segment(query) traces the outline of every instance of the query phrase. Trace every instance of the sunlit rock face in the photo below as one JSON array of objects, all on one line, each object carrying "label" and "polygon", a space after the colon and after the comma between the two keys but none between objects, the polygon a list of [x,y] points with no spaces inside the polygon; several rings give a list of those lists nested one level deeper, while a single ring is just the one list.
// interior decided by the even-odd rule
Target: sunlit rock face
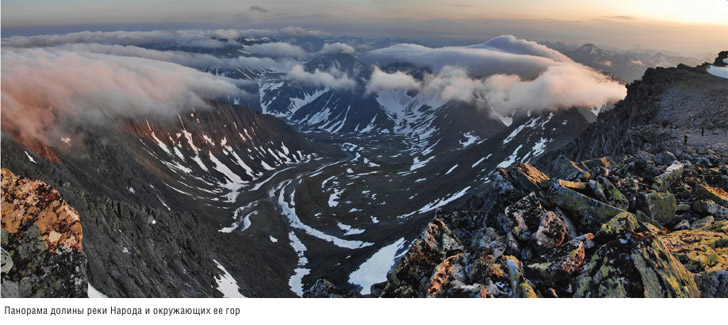
[{"label": "sunlit rock face", "polygon": [[88,282],[86,275],[87,258],[82,249],[83,232],[78,212],[64,201],[57,190],[40,181],[16,176],[9,170],[2,168],[2,297],[86,297]]}]

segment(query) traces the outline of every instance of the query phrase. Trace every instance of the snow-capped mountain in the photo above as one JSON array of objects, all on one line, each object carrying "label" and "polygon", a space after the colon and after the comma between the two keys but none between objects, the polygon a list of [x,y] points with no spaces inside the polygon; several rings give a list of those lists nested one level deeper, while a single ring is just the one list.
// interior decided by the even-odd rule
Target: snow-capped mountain
[{"label": "snow-capped mountain", "polygon": [[[127,117],[104,125],[74,123],[62,127],[74,136],[40,146],[3,125],[3,165],[19,176],[37,178],[60,190],[64,200],[80,212],[86,236],[84,247],[89,260],[89,283],[98,293],[111,297],[172,296],[299,296],[322,276],[340,287],[366,294],[372,284],[384,281],[387,272],[437,211],[465,205],[479,207],[478,194],[489,187],[499,168],[509,167],[517,161],[531,162],[566,143],[595,119],[600,110],[583,107],[551,109],[545,98],[537,98],[536,108],[509,110],[494,106],[483,94],[466,98],[446,97],[422,87],[369,88],[374,73],[404,76],[420,86],[439,76],[433,67],[398,60],[381,67],[365,63],[344,44],[337,53],[325,53],[326,43],[309,35],[287,45],[274,38],[214,39],[225,44],[214,49],[164,44],[144,45],[156,57],[190,55],[193,72],[204,72],[245,91],[245,95],[204,97],[205,109],[186,106],[181,111],[161,116]],[[447,50],[530,61],[534,52],[562,60],[561,54],[509,36],[475,46]],[[283,48],[295,45],[307,53],[295,58],[253,53],[254,46],[271,44]],[[242,67],[243,59],[263,60],[276,66]],[[468,84],[486,85],[484,81],[464,74],[456,77]],[[539,57],[536,65],[557,63]]]},{"label": "snow-capped mountain", "polygon": [[691,66],[697,65],[702,63],[709,58],[698,58],[688,57],[656,51],[622,51],[614,49],[606,49],[591,43],[584,44],[580,46],[572,46],[556,42],[544,42],[545,45],[562,53],[577,62],[596,69],[612,73],[621,79],[630,82],[640,78],[649,67],[674,67],[680,64],[685,64]]}]

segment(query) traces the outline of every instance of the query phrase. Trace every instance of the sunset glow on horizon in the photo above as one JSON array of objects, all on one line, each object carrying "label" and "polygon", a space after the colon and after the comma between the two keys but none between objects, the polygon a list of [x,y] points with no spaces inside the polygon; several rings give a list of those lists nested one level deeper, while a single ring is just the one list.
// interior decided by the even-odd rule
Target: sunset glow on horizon
[{"label": "sunset glow on horizon", "polygon": [[88,30],[140,30],[182,28],[260,28],[296,26],[333,33],[357,36],[380,36],[420,39],[448,39],[463,42],[483,40],[502,34],[513,34],[530,39],[575,42],[591,41],[617,47],[630,48],[635,46],[666,49],[683,52],[713,52],[728,44],[728,0],[714,0],[685,1],[679,0],[652,1],[646,0],[621,1],[595,0],[590,1],[564,0],[545,1],[471,0],[444,1],[440,0],[402,0],[396,1],[354,0],[345,1],[317,0],[303,2],[214,0],[203,2],[188,0],[132,0],[123,2],[104,0],[74,0],[61,2],[45,0],[7,0],[2,2],[2,26],[6,36],[40,34],[61,30],[65,32]]}]

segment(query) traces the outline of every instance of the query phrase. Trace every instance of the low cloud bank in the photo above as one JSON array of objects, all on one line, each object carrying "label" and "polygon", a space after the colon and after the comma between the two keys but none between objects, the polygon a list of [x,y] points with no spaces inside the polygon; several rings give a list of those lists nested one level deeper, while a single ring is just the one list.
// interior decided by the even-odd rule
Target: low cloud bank
[{"label": "low cloud bank", "polygon": [[2,119],[3,127],[15,128],[25,137],[30,137],[50,145],[56,144],[61,136],[69,132],[63,129],[61,121],[71,121],[94,125],[104,125],[108,123],[117,123],[119,118],[146,116],[169,116],[189,110],[207,108],[209,99],[230,96],[246,96],[232,80],[222,78],[177,64],[135,57],[126,57],[84,52],[74,52],[54,48],[50,49],[3,49],[2,54]]},{"label": "low cloud bank", "polygon": [[384,72],[377,67],[375,67],[370,80],[366,86],[366,94],[374,93],[383,90],[405,89],[409,90],[421,88],[421,83],[411,76],[403,72],[399,71],[391,74]]},{"label": "low cloud bank", "polygon": [[250,53],[265,56],[272,56],[276,57],[281,56],[287,57],[302,58],[307,56],[308,54],[304,49],[298,46],[282,42],[275,42],[269,43],[257,44],[245,47],[244,50]]},{"label": "low cloud bank", "polygon": [[90,31],[53,35],[39,35],[27,37],[19,36],[11,37],[2,41],[2,47],[49,47],[63,44],[82,43],[93,43],[122,45],[173,44],[179,46],[210,48],[220,48],[230,45],[231,41],[241,37],[260,36],[325,36],[329,34],[318,30],[309,30],[299,27],[290,26],[279,29],[247,29],[243,30],[231,29],[205,30],[146,31],[120,31],[110,32]]},{"label": "low cloud bank", "polygon": [[321,54],[352,54],[356,51],[354,48],[346,44],[338,42],[333,43],[326,43],[318,53]]},{"label": "low cloud bank", "polygon": [[482,44],[464,47],[431,48],[410,44],[400,44],[368,52],[363,57],[374,63],[381,65],[399,62],[405,62],[433,69],[433,73],[425,74],[421,81],[416,81],[413,77],[402,72],[388,74],[376,68],[366,88],[368,92],[389,89],[416,89],[424,95],[444,101],[454,100],[471,102],[484,101],[497,112],[503,114],[580,106],[593,107],[624,98],[626,94],[625,86],[590,68],[574,62],[558,52],[536,43],[518,39],[512,36],[500,36]]},{"label": "low cloud bank", "polygon": [[357,83],[346,74],[334,69],[327,71],[323,71],[316,69],[313,73],[305,71],[302,65],[298,64],[293,67],[287,74],[288,77],[299,82],[306,83],[318,87],[326,87],[339,90],[350,90],[356,87]]},{"label": "low cloud bank", "polygon": [[65,44],[57,46],[57,48],[73,52],[86,52],[110,55],[130,57],[137,57],[175,63],[191,67],[198,68],[213,67],[223,69],[242,68],[246,68],[284,72],[289,70],[295,63],[289,60],[277,60],[266,57],[247,57],[223,58],[207,54],[195,53],[179,51],[162,51],[154,50],[128,45],[82,44]]}]

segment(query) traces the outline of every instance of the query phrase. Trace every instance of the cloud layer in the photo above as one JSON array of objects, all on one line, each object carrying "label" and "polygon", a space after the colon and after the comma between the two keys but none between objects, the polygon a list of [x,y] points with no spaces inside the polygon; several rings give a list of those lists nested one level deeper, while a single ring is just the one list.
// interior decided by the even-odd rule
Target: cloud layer
[{"label": "cloud layer", "polygon": [[409,90],[421,88],[421,83],[411,76],[403,72],[399,71],[390,74],[382,71],[382,70],[375,66],[370,80],[366,86],[366,94],[374,93],[383,90],[405,89]]},{"label": "cloud layer", "polygon": [[376,68],[366,88],[369,93],[377,90],[402,88],[419,90],[421,94],[444,101],[451,100],[485,102],[498,113],[508,115],[516,112],[535,111],[580,106],[593,107],[624,98],[627,89],[623,85],[592,69],[574,62],[560,53],[542,45],[510,36],[501,36],[484,43],[465,47],[430,48],[411,44],[400,44],[368,52],[363,57],[377,64],[404,62],[431,68],[435,73],[425,74],[420,82],[401,72],[388,74]]},{"label": "cloud layer", "polygon": [[61,121],[71,121],[95,125],[117,122],[119,118],[146,116],[169,116],[186,110],[206,108],[208,99],[244,95],[232,81],[176,64],[135,57],[125,57],[83,52],[74,52],[58,49],[3,49],[2,54],[2,119],[3,127],[17,128],[23,136],[30,137],[50,145],[57,143],[59,136],[70,131],[63,129]]},{"label": "cloud layer", "polygon": [[307,56],[308,54],[305,50],[298,46],[287,43],[281,42],[275,42],[269,43],[257,44],[245,47],[244,50],[253,54],[265,56],[269,56],[280,57],[280,56],[287,57],[302,58]]},{"label": "cloud layer", "polygon": [[56,47],[59,49],[75,52],[86,52],[110,55],[130,57],[138,57],[155,60],[171,62],[191,67],[198,68],[213,67],[222,69],[243,68],[247,68],[265,70],[265,69],[282,72],[288,71],[294,64],[291,60],[277,60],[266,57],[239,57],[229,58],[219,57],[207,54],[178,51],[161,51],[148,49],[130,45],[81,44],[64,44]]},{"label": "cloud layer", "polygon": [[357,84],[355,80],[351,79],[348,75],[335,69],[328,71],[323,71],[316,69],[313,73],[305,71],[302,65],[298,64],[293,67],[287,74],[288,78],[317,87],[326,87],[339,90],[351,90],[355,88]]},{"label": "cloud layer", "polygon": [[346,44],[338,42],[333,43],[326,43],[318,53],[321,54],[352,54],[356,51],[354,48]]},{"label": "cloud layer", "polygon": [[534,78],[556,62],[570,62],[572,61],[558,52],[537,43],[518,39],[512,36],[500,36],[485,43],[466,47],[449,47],[433,48],[412,44],[399,44],[368,52],[362,56],[363,59],[381,66],[397,62],[408,62],[420,66],[430,67],[437,72],[445,66],[459,66],[467,69],[471,76],[482,77],[497,74],[514,74],[527,78]]},{"label": "cloud layer", "polygon": [[279,29],[247,29],[243,30],[231,29],[203,30],[179,30],[169,31],[165,30],[155,31],[137,31],[93,32],[89,31],[54,35],[39,35],[27,37],[19,36],[11,37],[2,41],[2,47],[47,47],[73,43],[91,43],[125,45],[166,44],[174,44],[178,46],[183,46],[209,48],[220,48],[230,45],[230,41],[241,37],[260,36],[324,36],[329,34],[316,30],[309,30],[299,27],[290,26]]}]

